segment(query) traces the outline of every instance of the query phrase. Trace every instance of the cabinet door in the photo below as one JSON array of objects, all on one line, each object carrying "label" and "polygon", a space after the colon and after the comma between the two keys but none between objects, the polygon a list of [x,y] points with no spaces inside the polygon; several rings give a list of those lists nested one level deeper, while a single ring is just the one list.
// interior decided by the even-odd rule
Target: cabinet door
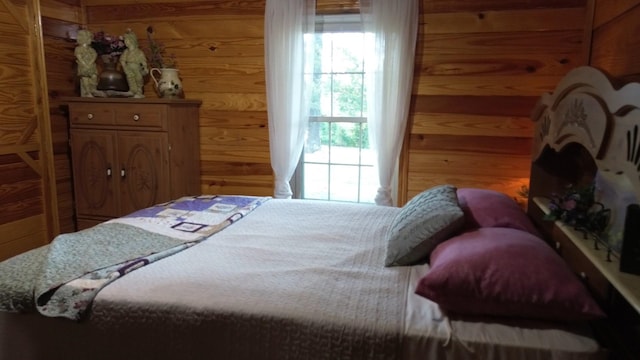
[{"label": "cabinet door", "polygon": [[101,216],[112,217],[117,215],[118,204],[114,192],[115,153],[115,145],[116,133],[112,131],[80,130],[71,130],[71,137],[72,159],[73,168],[74,188],[77,216]]},{"label": "cabinet door", "polygon": [[120,217],[137,210],[162,202],[170,200],[170,188],[168,158],[168,138],[166,133],[142,132],[130,132],[118,131],[118,142],[120,190]]}]

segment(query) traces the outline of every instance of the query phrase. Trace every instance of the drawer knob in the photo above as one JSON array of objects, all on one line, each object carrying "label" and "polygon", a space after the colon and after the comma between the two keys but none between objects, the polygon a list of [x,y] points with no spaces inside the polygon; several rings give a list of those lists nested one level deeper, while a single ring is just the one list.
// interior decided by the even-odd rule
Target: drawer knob
[{"label": "drawer knob", "polygon": [[585,272],[580,272],[579,275],[580,278],[584,280],[588,279],[587,278],[587,276]]},{"label": "drawer knob", "polygon": [[555,242],[555,246],[556,250],[560,250],[561,248],[561,243],[559,242]]},{"label": "drawer knob", "polygon": [[133,120],[135,121],[139,121],[140,120],[140,116],[138,114],[134,114],[133,116]]},{"label": "drawer knob", "polygon": [[92,120],[94,117],[95,116],[91,113],[89,113],[88,112],[87,117],[88,120]]}]

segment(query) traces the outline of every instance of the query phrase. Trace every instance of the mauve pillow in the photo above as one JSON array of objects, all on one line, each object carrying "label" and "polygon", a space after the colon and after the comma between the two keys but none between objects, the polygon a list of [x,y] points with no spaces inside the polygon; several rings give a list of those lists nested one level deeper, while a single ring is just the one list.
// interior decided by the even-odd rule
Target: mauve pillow
[{"label": "mauve pillow", "polygon": [[456,314],[487,315],[571,321],[601,318],[604,314],[583,285],[559,256],[542,240],[527,232],[508,228],[480,228],[454,237],[441,244],[432,252],[429,271],[419,282],[415,292],[437,303],[445,311]]},{"label": "mauve pillow", "polygon": [[470,188],[459,188],[457,192],[458,199],[460,206],[465,214],[466,227],[470,229],[488,227],[502,227],[518,229],[528,232],[539,237],[539,233],[527,215],[523,210],[514,200],[503,193],[491,190]]}]

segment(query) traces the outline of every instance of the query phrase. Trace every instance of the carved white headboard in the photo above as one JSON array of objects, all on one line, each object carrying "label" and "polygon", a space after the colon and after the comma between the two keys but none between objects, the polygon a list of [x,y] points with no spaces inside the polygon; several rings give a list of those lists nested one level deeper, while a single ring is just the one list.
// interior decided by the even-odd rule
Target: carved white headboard
[{"label": "carved white headboard", "polygon": [[631,185],[638,199],[640,198],[640,83],[630,83],[616,90],[606,75],[592,67],[583,66],[575,69],[568,73],[558,85],[552,94],[544,94],[534,109],[532,116],[535,126],[532,155],[532,160],[536,161],[547,147],[559,152],[570,143],[580,144],[591,154],[599,171],[626,178]]},{"label": "carved white headboard", "polygon": [[[640,83],[630,83],[617,88],[603,72],[591,67],[579,67],[568,73],[557,86],[553,93],[542,95],[531,116],[535,123],[532,156],[528,212],[548,238],[574,270],[583,277],[586,285],[598,295],[600,300],[608,302],[620,298],[610,296],[612,287],[640,314],[640,274],[634,275],[640,265],[640,246],[637,220],[628,222],[626,218],[628,205],[640,203]],[[548,197],[554,193],[561,194],[567,185],[586,185],[595,182],[596,200],[604,204],[610,215],[608,227],[596,237],[588,237],[568,226],[543,220],[543,214],[548,211]],[[616,300],[610,304],[610,309],[616,309],[623,303]],[[627,269],[622,271],[622,265],[625,260]],[[630,315],[620,310],[625,318]],[[639,216],[634,209],[634,218]]]}]

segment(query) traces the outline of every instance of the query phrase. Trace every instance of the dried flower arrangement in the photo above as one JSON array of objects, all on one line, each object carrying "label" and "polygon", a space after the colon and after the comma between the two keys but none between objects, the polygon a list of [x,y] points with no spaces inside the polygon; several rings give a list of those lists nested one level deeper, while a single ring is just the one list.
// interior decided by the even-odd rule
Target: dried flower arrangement
[{"label": "dried flower arrangement", "polygon": [[549,206],[550,211],[543,219],[552,221],[559,220],[571,226],[580,231],[597,235],[601,235],[608,225],[610,218],[610,209],[605,208],[603,204],[595,200],[595,185],[591,184],[583,187],[576,187],[572,185],[567,186],[565,193],[561,195],[557,194],[552,194]]},{"label": "dried flower arrangement", "polygon": [[103,31],[95,32],[91,43],[91,47],[95,49],[98,55],[108,55],[112,57],[117,57],[121,55],[126,48],[124,41],[123,36],[113,36]]},{"label": "dried flower arrangement", "polygon": [[149,49],[145,52],[147,52],[148,61],[151,68],[176,68],[176,63],[175,54],[165,54],[166,51],[165,46],[163,43],[154,39],[154,30],[152,26],[148,26],[146,30],[147,34],[147,38],[149,43]]}]

